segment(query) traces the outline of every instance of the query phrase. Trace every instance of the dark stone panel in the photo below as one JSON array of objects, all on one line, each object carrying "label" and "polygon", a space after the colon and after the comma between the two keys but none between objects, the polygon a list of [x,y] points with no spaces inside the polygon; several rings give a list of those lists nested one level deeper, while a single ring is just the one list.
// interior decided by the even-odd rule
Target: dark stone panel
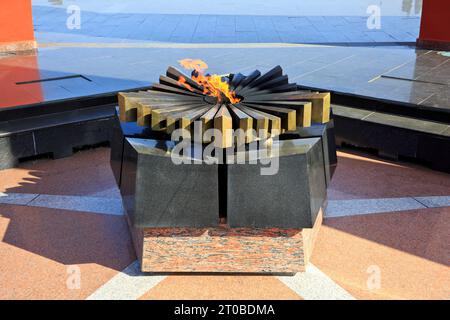
[{"label": "dark stone panel", "polygon": [[32,132],[25,132],[7,136],[0,137],[0,170],[9,168],[13,167],[18,164],[18,160],[21,158],[27,157],[35,155],[34,141]]},{"label": "dark stone panel", "polygon": [[256,164],[228,164],[228,175],[227,220],[230,227],[251,227],[308,228],[312,227],[318,212],[326,197],[326,187],[322,146],[319,138],[285,140],[279,142],[279,171],[273,175],[261,175],[260,169],[268,165]]},{"label": "dark stone panel", "polygon": [[52,153],[55,159],[72,155],[74,147],[80,147],[98,144],[104,142],[110,142],[112,133],[111,129],[113,124],[114,118],[109,118],[99,119],[78,123],[74,123],[41,129],[35,131],[36,153],[39,154]]},{"label": "dark stone panel", "polygon": [[[0,122],[0,136],[4,136],[22,132],[31,131],[70,124],[71,124],[106,118],[114,117],[114,106],[108,105],[102,106],[88,108],[84,108],[80,110],[76,110],[36,116],[13,120]],[[0,110],[0,117],[2,114]]]},{"label": "dark stone panel", "polygon": [[[309,190],[309,199],[311,210],[311,229],[313,226],[319,211],[322,206],[323,206],[327,196],[327,192],[326,173],[328,171],[323,171],[324,164],[324,160],[323,148],[320,148],[320,145],[314,145],[311,149],[307,154],[308,168],[307,172],[305,176],[308,178]],[[297,178],[301,178],[301,176]]]},{"label": "dark stone panel", "polygon": [[327,183],[328,186],[330,182],[330,181],[333,176],[337,166],[337,161],[338,161],[337,157],[336,148],[335,131],[334,124],[334,120],[330,120],[330,121],[327,125],[327,129],[326,131],[327,135],[326,139],[327,145],[326,149],[324,146],[324,152],[325,154],[327,149],[328,151],[328,167],[330,172],[329,175],[329,179]]},{"label": "dark stone panel", "polygon": [[111,130],[111,154],[110,163],[116,182],[120,188],[121,182],[121,174],[123,151],[124,141],[125,137],[159,140],[170,140],[170,136],[162,131],[154,131],[148,127],[138,126],[136,122],[120,122],[118,116],[118,108],[116,108],[113,124]]},{"label": "dark stone panel", "polygon": [[120,190],[124,207],[127,212],[127,214],[132,221],[135,214],[135,203],[137,175],[138,157],[138,152],[132,147],[130,143],[125,140],[122,140],[123,146],[123,154],[121,167]]},{"label": "dark stone panel", "polygon": [[419,138],[417,157],[421,160],[430,164],[430,167],[433,169],[442,171],[450,173],[450,137],[441,137],[430,135],[421,135]]},{"label": "dark stone panel", "polygon": [[434,169],[446,172],[450,172],[450,137],[443,135],[437,135],[425,133],[417,131],[360,120],[337,116],[335,114],[336,140],[339,146],[344,143],[359,147],[369,148],[378,150],[379,155],[396,159],[400,156],[411,158],[429,166]]},{"label": "dark stone panel", "polygon": [[113,118],[112,125],[111,139],[110,146],[111,146],[110,161],[111,168],[117,184],[120,188],[121,184],[122,165],[123,159],[124,137],[121,128],[119,119],[116,117]]},{"label": "dark stone panel", "polygon": [[148,139],[126,138],[125,141],[121,182],[121,191],[124,198],[124,204],[134,226],[139,228],[150,227],[209,227],[218,225],[219,217],[219,203],[218,166],[204,164],[174,164],[169,153],[175,144],[170,141],[161,141]]},{"label": "dark stone panel", "polygon": [[309,138],[316,137],[321,138],[321,142],[323,150],[324,160],[324,167],[326,178],[327,187],[330,183],[333,175],[337,165],[336,145],[335,141],[334,124],[334,120],[330,120],[327,124],[314,124],[309,127],[297,127],[296,131],[287,133],[281,136],[280,139],[284,140],[288,139],[292,139]]},{"label": "dark stone panel", "polygon": [[89,108],[84,108],[81,110],[74,110],[57,113],[47,114],[37,117],[30,117],[19,120],[4,121],[0,122],[0,135],[1,145],[0,149],[2,159],[1,168],[7,168],[12,167],[17,164],[20,159],[32,156],[47,154],[52,154],[54,158],[59,158],[70,156],[73,152],[73,148],[88,146],[110,141],[112,133],[112,126],[114,118],[114,107],[109,105]]},{"label": "dark stone panel", "polygon": [[336,141],[339,146],[344,142],[357,147],[372,148],[378,150],[380,154],[392,158],[397,159],[399,155],[414,158],[416,157],[418,145],[418,136],[408,130],[360,120],[346,118],[335,115],[334,119],[335,123]]}]

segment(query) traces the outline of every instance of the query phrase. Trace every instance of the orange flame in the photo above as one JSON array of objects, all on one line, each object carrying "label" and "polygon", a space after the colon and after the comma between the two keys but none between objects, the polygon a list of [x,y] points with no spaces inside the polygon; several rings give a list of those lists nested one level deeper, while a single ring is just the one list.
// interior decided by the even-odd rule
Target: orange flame
[{"label": "orange flame", "polygon": [[[189,70],[193,70],[193,75],[192,73],[191,79],[204,88],[203,92],[204,94],[217,97],[219,102],[220,102],[223,96],[229,99],[231,103],[237,103],[241,100],[237,98],[234,91],[230,90],[228,82],[222,80],[221,76],[216,74],[210,75],[205,75],[204,73],[208,66],[204,61],[197,59],[184,59],[179,61],[180,65]],[[191,91],[194,89],[189,85],[184,77],[180,77],[178,83],[184,86]]]},{"label": "orange flame", "polygon": [[194,90],[187,82],[185,78],[181,76],[180,75],[178,82],[178,84],[183,86],[187,88],[189,90],[193,92]]}]

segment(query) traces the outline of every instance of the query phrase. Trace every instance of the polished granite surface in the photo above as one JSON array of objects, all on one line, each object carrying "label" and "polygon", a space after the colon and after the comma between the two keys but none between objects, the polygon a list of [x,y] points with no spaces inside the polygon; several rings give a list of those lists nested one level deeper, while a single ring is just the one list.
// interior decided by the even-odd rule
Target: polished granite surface
[{"label": "polished granite surface", "polygon": [[[89,0],[33,0],[33,14],[36,37],[39,43],[96,42],[142,42],[199,43],[316,43],[362,44],[373,45],[400,42],[415,42],[419,32],[420,18],[422,0],[391,0],[386,2],[367,0],[274,0],[268,1],[248,0],[244,1],[232,0],[224,2],[211,1],[177,0],[166,1],[162,0],[145,1],[133,0],[123,1]],[[373,5],[378,6],[381,18],[379,28],[368,28],[368,21]],[[71,23],[71,14],[80,9],[80,28],[67,28],[67,22]]]},{"label": "polished granite surface", "polygon": [[[2,94],[0,101],[0,108],[104,93],[146,86],[157,80],[159,74],[163,74],[169,64],[177,67],[177,61],[187,57],[203,59],[210,65],[209,71],[220,74],[235,72],[247,73],[255,69],[266,71],[276,65],[281,65],[291,81],[301,85],[415,104],[424,107],[432,107],[450,111],[449,93],[450,65],[448,53],[419,50],[405,47],[381,48],[314,46],[278,44],[264,45],[239,44],[207,45],[135,45],[131,46],[96,44],[90,46],[82,45],[69,47],[51,46],[39,49],[36,54],[9,55],[0,57],[0,90]],[[26,83],[44,78],[51,81]]]}]

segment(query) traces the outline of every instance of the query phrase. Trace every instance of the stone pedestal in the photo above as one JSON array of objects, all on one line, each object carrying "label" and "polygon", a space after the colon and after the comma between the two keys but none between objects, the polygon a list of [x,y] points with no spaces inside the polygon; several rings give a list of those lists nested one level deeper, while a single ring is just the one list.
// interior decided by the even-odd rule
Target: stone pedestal
[{"label": "stone pedestal", "polygon": [[317,234],[322,222],[322,209],[320,209],[313,227],[309,228],[295,229],[269,228],[231,228],[225,225],[208,228],[135,228],[130,225],[138,258],[141,264],[142,271],[163,273],[178,272],[268,273],[294,273],[304,271],[309,261]]},{"label": "stone pedestal", "polygon": [[[176,143],[168,140],[157,140],[157,133],[146,133],[119,125],[112,143],[111,164],[122,195],[137,255],[141,263],[141,271],[167,273],[176,272],[293,273],[303,271],[308,262],[326,205],[327,173],[331,179],[335,155],[334,145],[324,142],[328,127],[324,125],[309,132],[294,132],[292,138],[274,142],[269,151],[256,157],[257,164],[247,162],[252,155],[250,150],[237,151],[224,157],[226,163],[209,165],[201,158],[195,158],[197,164],[174,164],[171,155]],[[262,169],[272,166],[274,170],[271,175],[262,175]],[[246,160],[244,164],[235,163],[238,158]],[[268,159],[278,162],[268,164]]]}]

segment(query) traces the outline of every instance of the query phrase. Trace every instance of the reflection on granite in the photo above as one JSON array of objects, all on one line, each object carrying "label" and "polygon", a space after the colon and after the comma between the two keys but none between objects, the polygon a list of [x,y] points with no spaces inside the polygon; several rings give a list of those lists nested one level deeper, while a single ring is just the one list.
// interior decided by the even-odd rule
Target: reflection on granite
[{"label": "reflection on granite", "polygon": [[280,137],[282,140],[295,139],[307,140],[307,138],[318,137],[320,138],[323,152],[324,160],[324,168],[326,184],[328,187],[331,182],[331,179],[333,175],[337,165],[337,160],[335,139],[334,120],[332,119],[325,124],[315,124],[309,127],[299,127],[294,131],[286,133]]},{"label": "reflection on granite", "polygon": [[[236,45],[175,47],[160,45],[153,47],[106,47],[98,43],[95,47],[59,47],[41,48],[37,54],[25,56],[7,56],[0,59],[0,89],[2,93],[0,107],[12,106],[37,102],[117,91],[146,86],[158,79],[158,75],[164,72],[167,66],[176,64],[178,60],[187,57],[200,58],[208,62],[211,72],[217,73],[238,72],[247,73],[255,68],[266,71],[276,65],[281,65],[292,81],[302,85],[335,91],[403,102],[446,110],[450,110],[449,93],[449,57],[434,51],[419,50],[408,48],[373,48],[351,47],[266,45],[258,47],[247,45]],[[91,81],[78,78],[21,85],[15,83],[19,82],[67,76],[82,75]]]},{"label": "reflection on granite", "polygon": [[209,165],[204,162],[195,165],[185,164],[176,165],[172,160],[170,150],[173,146],[173,142],[142,139],[125,138],[124,143],[120,190],[124,201],[124,205],[134,227],[142,228],[151,227],[208,227],[215,226],[219,223],[218,165]]},{"label": "reflection on granite", "polygon": [[227,164],[227,221],[230,227],[249,227],[312,228],[316,219],[319,210],[326,198],[326,184],[323,152],[321,138],[285,140],[276,143],[279,150],[279,158],[276,154],[276,173],[272,175],[261,175],[262,164]]}]

